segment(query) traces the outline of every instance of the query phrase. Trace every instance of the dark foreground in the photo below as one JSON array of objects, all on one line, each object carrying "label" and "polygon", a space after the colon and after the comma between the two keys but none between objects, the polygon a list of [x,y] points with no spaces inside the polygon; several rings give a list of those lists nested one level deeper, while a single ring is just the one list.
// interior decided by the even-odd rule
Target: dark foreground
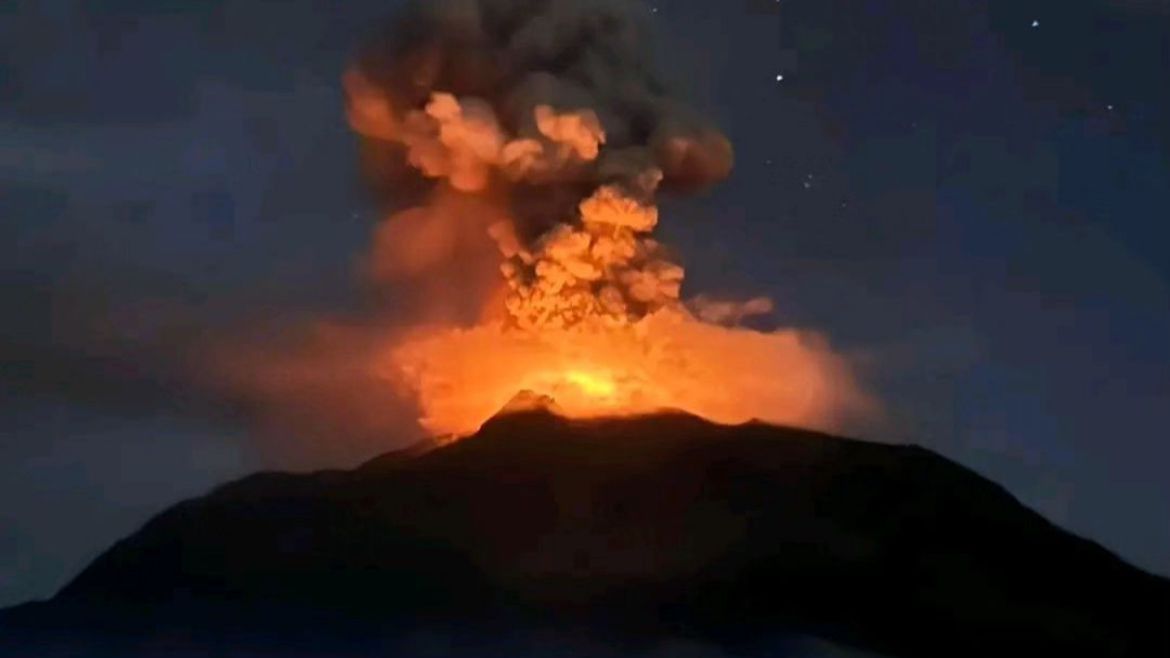
[{"label": "dark foreground", "polygon": [[394,656],[845,655],[805,637],[890,656],[1170,656],[1170,582],[1141,572],[1099,547],[1053,526],[989,481],[924,449],[865,443],[758,424],[726,428],[683,415],[581,422],[534,411],[498,417],[469,439],[441,448],[392,453],[349,472],[255,475],[174,507],[110,549],[51,601],[0,612],[0,653],[33,656]]}]

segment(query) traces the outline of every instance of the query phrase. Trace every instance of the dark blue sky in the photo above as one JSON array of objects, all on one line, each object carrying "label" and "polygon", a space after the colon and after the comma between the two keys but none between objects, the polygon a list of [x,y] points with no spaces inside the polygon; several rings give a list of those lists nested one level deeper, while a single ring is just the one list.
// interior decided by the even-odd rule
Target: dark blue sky
[{"label": "dark blue sky", "polygon": [[[821,329],[857,359],[890,418],[870,436],[925,444],[993,478],[1044,514],[1149,569],[1170,574],[1170,432],[1170,189],[1170,3],[1163,0],[659,0],[651,18],[661,29],[664,69],[730,134],[738,153],[733,177],[705,198],[669,202],[662,232],[689,266],[688,292],[773,296],[782,322]],[[253,438],[230,410],[210,409],[170,370],[179,347],[231,318],[343,305],[352,297],[353,258],[363,250],[375,212],[357,181],[355,143],[344,125],[338,76],[357,40],[397,3],[305,0],[204,2],[46,0],[4,4],[0,15],[0,305],[0,605],[50,593],[107,545],[171,502],[257,468],[350,464],[396,444],[277,448]]]}]

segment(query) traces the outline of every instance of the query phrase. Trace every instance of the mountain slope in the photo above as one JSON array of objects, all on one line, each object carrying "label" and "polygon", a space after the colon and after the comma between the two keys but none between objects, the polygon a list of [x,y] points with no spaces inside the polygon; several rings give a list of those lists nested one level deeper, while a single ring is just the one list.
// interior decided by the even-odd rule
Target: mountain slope
[{"label": "mountain slope", "polygon": [[255,475],[173,508],[106,552],[50,602],[14,610],[0,620],[15,642],[117,642],[126,655],[176,643],[351,648],[365,655],[411,629],[438,627],[461,637],[487,638],[511,628],[567,629],[612,643],[642,642],[654,637],[686,637],[747,654],[786,634],[808,634],[897,656],[994,655],[1023,650],[1049,655],[1167,655],[1170,584],[1125,564],[1098,546],[1064,532],[1025,508],[998,486],[924,449],[865,443],[761,424],[725,427],[680,414],[628,419],[568,421],[539,409],[496,417],[474,436],[449,446],[390,454],[351,472]]}]

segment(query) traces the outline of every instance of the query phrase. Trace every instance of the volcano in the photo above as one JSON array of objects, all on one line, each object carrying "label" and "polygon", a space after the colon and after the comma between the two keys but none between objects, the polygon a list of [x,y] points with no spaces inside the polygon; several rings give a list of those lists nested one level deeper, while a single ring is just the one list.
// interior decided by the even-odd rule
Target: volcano
[{"label": "volcano", "polygon": [[[814,637],[881,656],[985,656],[1027,651],[1035,655],[1170,656],[1170,582],[1131,567],[1096,544],[1060,530],[975,473],[919,447],[876,444],[757,423],[726,427],[678,412],[618,419],[570,420],[530,401],[500,413],[469,438],[447,444],[425,444],[379,457],[351,471],[254,475],[167,510],[99,557],[53,599],[8,610],[0,618],[0,646],[16,655],[149,656],[628,655],[669,639],[721,655],[799,655],[791,638]],[[555,650],[515,639],[560,637]]]}]

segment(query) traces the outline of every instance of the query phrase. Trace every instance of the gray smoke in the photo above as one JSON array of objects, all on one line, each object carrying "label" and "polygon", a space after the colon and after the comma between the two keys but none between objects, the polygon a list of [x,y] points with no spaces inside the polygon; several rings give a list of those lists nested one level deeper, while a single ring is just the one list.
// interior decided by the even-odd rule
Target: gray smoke
[{"label": "gray smoke", "polygon": [[526,216],[549,211],[549,204],[569,209],[601,184],[618,183],[635,193],[647,187],[647,172],[661,171],[660,188],[669,191],[695,190],[723,179],[731,170],[733,155],[729,141],[714,127],[674,97],[655,72],[647,26],[632,10],[631,3],[606,0],[423,0],[412,3],[363,48],[347,81],[351,115],[373,95],[384,101],[389,111],[381,127],[359,127],[371,180],[400,201],[410,189],[425,190],[414,167],[402,165],[418,153],[404,154],[403,133],[417,127],[408,115],[428,112],[436,93],[451,94],[482,133],[490,126],[508,139],[548,140],[549,132],[536,124],[539,107],[589,122],[578,113],[592,113],[604,131],[604,146],[596,158],[559,159],[554,166],[528,166],[525,175],[502,176],[499,170],[490,175],[505,179],[522,225]]}]

